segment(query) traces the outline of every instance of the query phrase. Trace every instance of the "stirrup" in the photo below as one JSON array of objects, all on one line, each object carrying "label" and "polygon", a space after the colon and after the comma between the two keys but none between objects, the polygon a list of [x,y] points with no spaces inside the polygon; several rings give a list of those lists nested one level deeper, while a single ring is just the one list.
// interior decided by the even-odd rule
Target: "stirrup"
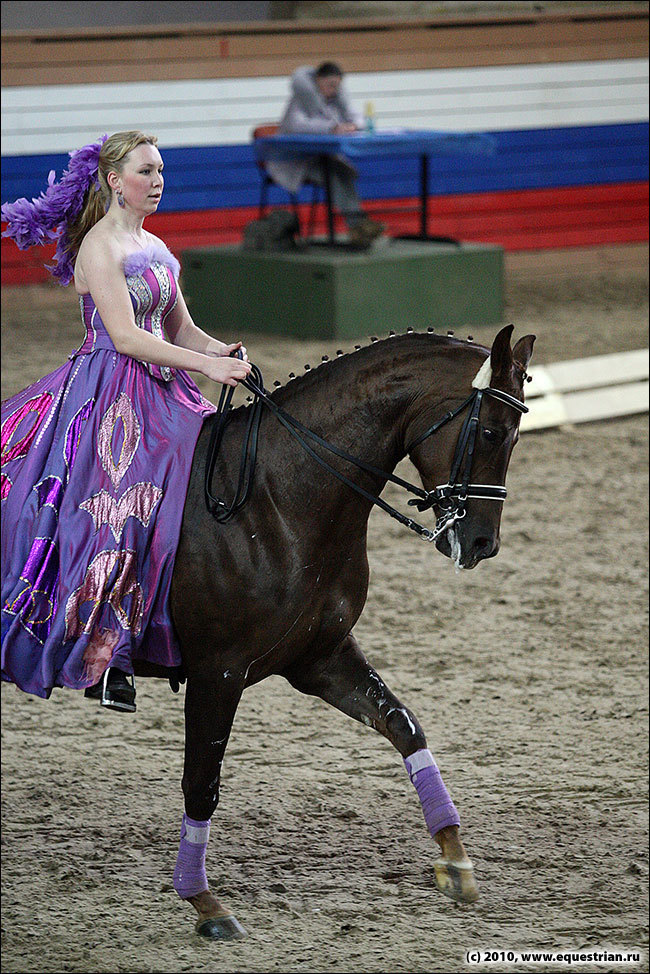
[{"label": "stirrup", "polygon": [[[101,680],[93,686],[85,689],[85,696],[94,699],[99,699],[100,705],[115,710],[123,712],[136,712],[135,698],[136,694],[134,677],[127,674],[113,667],[109,667],[105,671]],[[111,684],[111,674],[115,672]]]}]

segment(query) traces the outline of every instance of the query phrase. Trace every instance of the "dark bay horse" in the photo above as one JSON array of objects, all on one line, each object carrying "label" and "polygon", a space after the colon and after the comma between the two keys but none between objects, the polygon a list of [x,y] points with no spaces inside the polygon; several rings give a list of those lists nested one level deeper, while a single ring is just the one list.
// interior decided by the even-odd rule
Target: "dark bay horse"
[{"label": "dark bay horse", "polygon": [[[369,573],[365,538],[372,501],[324,471],[267,409],[261,417],[256,473],[248,502],[227,523],[217,523],[207,509],[204,494],[204,474],[212,421],[205,422],[195,454],[172,585],[172,611],[180,642],[186,679],[184,792],[186,817],[194,824],[182,842],[197,842],[205,855],[208,823],[218,803],[221,764],[242,690],[276,673],[285,677],[298,691],[319,697],[384,735],[404,758],[419,795],[429,829],[443,852],[435,871],[438,888],[458,900],[471,902],[478,896],[471,865],[454,818],[437,831],[430,818],[430,783],[418,787],[419,755],[430,756],[424,733],[415,716],[396,698],[364,656],[352,632],[366,601]],[[276,390],[270,398],[309,429],[372,467],[361,469],[338,457],[332,462],[371,495],[379,494],[397,463],[409,454],[418,472],[437,519],[446,518],[444,502],[434,489],[448,481],[460,438],[466,439],[462,462],[474,485],[496,485],[493,495],[463,497],[463,509],[436,538],[436,548],[468,570],[497,553],[505,477],[511,453],[517,439],[526,370],[535,336],[525,336],[511,349],[512,325],[498,333],[491,349],[448,337],[413,333],[381,340],[325,363]],[[198,932],[216,940],[242,937],[245,931],[199,879],[198,886],[176,884],[177,891],[198,910]],[[250,405],[232,410],[214,470],[212,488],[226,499],[234,492]],[[453,412],[473,393],[473,382],[488,392],[471,422]]]}]

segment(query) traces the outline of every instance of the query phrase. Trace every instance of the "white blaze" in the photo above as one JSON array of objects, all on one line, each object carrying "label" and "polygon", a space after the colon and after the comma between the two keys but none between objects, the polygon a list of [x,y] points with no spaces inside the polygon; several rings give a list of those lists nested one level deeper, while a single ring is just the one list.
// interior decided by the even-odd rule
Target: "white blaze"
[{"label": "white blaze", "polygon": [[447,529],[447,537],[451,550],[450,555],[451,559],[454,564],[456,575],[462,570],[461,559],[462,552],[461,548],[461,544],[456,532],[455,525]]}]

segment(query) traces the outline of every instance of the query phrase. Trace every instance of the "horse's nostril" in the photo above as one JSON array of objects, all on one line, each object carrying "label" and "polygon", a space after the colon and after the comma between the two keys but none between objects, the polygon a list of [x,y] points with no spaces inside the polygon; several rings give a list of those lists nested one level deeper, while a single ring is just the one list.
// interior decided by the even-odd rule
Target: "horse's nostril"
[{"label": "horse's nostril", "polygon": [[491,538],[485,537],[478,537],[475,541],[474,546],[476,553],[483,559],[490,558],[497,554],[498,550],[498,542]]}]

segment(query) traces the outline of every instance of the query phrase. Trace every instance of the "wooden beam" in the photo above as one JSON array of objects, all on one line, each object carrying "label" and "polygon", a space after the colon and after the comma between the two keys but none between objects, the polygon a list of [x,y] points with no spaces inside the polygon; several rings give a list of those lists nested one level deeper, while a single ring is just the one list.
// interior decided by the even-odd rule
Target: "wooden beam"
[{"label": "wooden beam", "polygon": [[645,349],[556,363],[529,369],[532,382],[526,387],[526,401],[530,411],[522,417],[520,428],[522,432],[619,417],[648,412],[648,350]]},{"label": "wooden beam", "polygon": [[313,63],[323,56],[340,60],[345,72],[395,71],[493,65],[648,57],[648,10],[622,8],[606,11],[585,9],[555,14],[534,11],[510,15],[414,20],[272,21],[260,24],[181,25],[3,33],[2,86],[49,85],[143,80],[145,74],[148,81],[208,78],[286,76],[303,63]]}]

